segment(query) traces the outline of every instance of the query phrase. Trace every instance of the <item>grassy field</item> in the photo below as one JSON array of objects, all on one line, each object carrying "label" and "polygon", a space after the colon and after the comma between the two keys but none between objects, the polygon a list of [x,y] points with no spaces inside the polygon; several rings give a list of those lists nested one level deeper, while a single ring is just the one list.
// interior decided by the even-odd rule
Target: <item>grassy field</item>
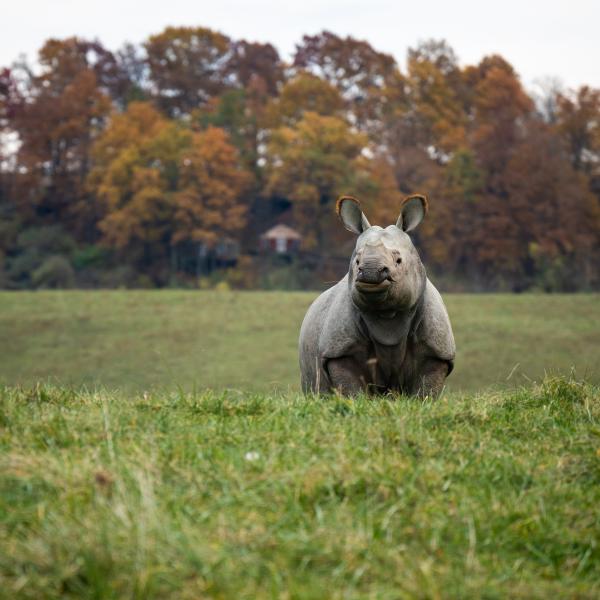
[{"label": "grassy field", "polygon": [[296,342],[300,322],[315,293],[149,292],[103,292],[0,293],[0,598],[514,598],[598,598],[600,592],[600,296],[564,296],[446,295],[458,345],[456,369],[442,398],[434,403],[401,398],[312,398],[299,395]]},{"label": "grassy field", "polygon": [[159,393],[74,392],[62,387],[0,388],[0,597],[5,598],[445,598],[599,598],[600,583],[600,389],[564,378],[548,378],[539,386],[478,394],[450,394],[435,403],[403,399],[304,398],[293,392],[269,395],[237,392]]},{"label": "grassy field", "polygon": [[[296,343],[302,317],[316,293],[152,291],[64,291],[60,292],[0,293],[0,383],[30,385],[40,380],[77,386],[104,386],[125,391],[224,388],[270,392],[275,390],[296,391],[299,386]],[[448,380],[449,390],[473,391],[491,387],[524,384],[542,378],[545,373],[569,373],[573,366],[579,376],[600,384],[600,295],[445,295],[453,325],[458,349],[455,371]]]}]

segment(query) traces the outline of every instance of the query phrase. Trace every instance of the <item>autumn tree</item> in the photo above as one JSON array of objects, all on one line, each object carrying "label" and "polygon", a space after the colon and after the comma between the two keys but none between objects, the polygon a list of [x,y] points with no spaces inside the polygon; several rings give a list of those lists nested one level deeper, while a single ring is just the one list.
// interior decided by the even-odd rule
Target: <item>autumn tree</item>
[{"label": "autumn tree", "polygon": [[542,123],[530,122],[526,134],[514,149],[503,175],[503,195],[486,193],[480,205],[477,225],[469,239],[476,260],[489,285],[503,285],[516,290],[526,289],[537,281],[548,289],[566,291],[591,284],[595,278],[593,265],[598,259],[598,242],[599,212],[596,200],[589,191],[585,179],[572,168],[565,156],[560,139],[549,127]]},{"label": "autumn tree", "polygon": [[284,125],[291,126],[299,121],[305,113],[310,112],[323,116],[336,116],[344,119],[344,101],[338,89],[329,83],[308,72],[302,71],[294,77],[287,81],[276,98],[271,101],[266,112],[266,124],[271,127],[276,127]]},{"label": "autumn tree", "polygon": [[260,148],[264,143],[264,131],[268,124],[267,116],[271,99],[267,85],[262,77],[251,77],[245,87],[227,90],[217,97],[213,98],[203,106],[192,112],[191,119],[194,127],[198,126],[202,128],[214,126],[224,129],[228,134],[231,141],[236,147],[245,166],[253,174],[256,190],[260,187],[262,179],[262,171],[259,166],[260,158]]},{"label": "autumn tree", "polygon": [[[163,207],[168,213],[172,210],[163,197],[165,190],[164,183],[155,167],[169,165],[173,168],[178,148],[181,143],[181,134],[175,130],[176,138],[172,138],[168,149],[156,143],[157,139],[167,141],[165,136],[170,123],[148,103],[132,102],[123,114],[115,114],[104,132],[96,142],[92,150],[93,167],[87,179],[88,189],[95,204],[101,229],[105,243],[118,249],[126,248],[135,238],[143,243],[160,240],[163,235],[168,235],[169,219],[162,222],[156,219],[159,206],[152,207],[152,202]],[[156,193],[152,195],[150,190],[153,180]],[[147,210],[148,221],[144,225],[144,214]]]},{"label": "autumn tree", "polygon": [[471,133],[472,145],[478,156],[479,162],[490,175],[490,185],[497,185],[499,181],[493,181],[495,175],[500,176],[509,161],[513,149],[519,141],[524,119],[534,110],[533,102],[523,89],[513,68],[502,57],[492,56],[483,59],[478,66],[467,71],[466,76],[473,89],[473,124]]},{"label": "autumn tree", "polygon": [[411,106],[415,113],[414,118],[417,130],[416,137],[421,144],[432,148],[437,158],[443,158],[456,149],[465,146],[467,114],[461,96],[463,88],[462,75],[455,54],[446,43],[430,40],[408,51],[408,71],[406,81]]},{"label": "autumn tree", "polygon": [[399,214],[401,205],[405,196],[398,188],[393,166],[386,155],[373,155],[369,152],[367,157],[364,153],[355,160],[356,178],[356,194],[368,215],[371,223],[385,227],[396,222]]},{"label": "autumn tree", "polygon": [[232,85],[239,89],[247,88],[251,85],[262,88],[267,95],[272,96],[278,94],[278,87],[284,79],[284,66],[276,49],[270,44],[265,44],[243,40],[232,42],[231,53],[227,61],[226,68],[227,76],[233,79]]},{"label": "autumn tree", "polygon": [[173,239],[175,243],[189,241],[202,243],[209,247],[214,247],[221,239],[237,236],[246,223],[247,206],[241,197],[249,182],[249,173],[240,167],[237,150],[229,143],[228,135],[221,129],[210,126],[206,131],[192,134],[187,147],[181,156],[180,162],[178,191],[174,194],[175,216]]},{"label": "autumn tree", "polygon": [[424,122],[421,114],[416,109],[406,76],[398,74],[384,90],[385,99],[384,108],[377,130],[371,136],[371,140],[377,147],[379,153],[385,155],[393,169],[397,185],[405,195],[416,191],[428,189],[440,168],[440,162],[435,158],[441,154],[436,150],[428,130],[428,125]]},{"label": "autumn tree", "polygon": [[63,39],[51,39],[46,42],[39,53],[39,61],[45,68],[47,72],[52,72],[52,76],[44,78],[44,85],[54,88],[55,93],[72,83],[75,77],[83,71],[90,70],[94,73],[98,87],[103,93],[121,106],[125,104],[130,94],[130,87],[135,85],[135,75],[127,67],[128,60],[125,56],[134,52],[134,47],[130,44],[125,46],[121,51],[116,54],[106,48],[98,40],[88,40],[75,37]]},{"label": "autumn tree", "polygon": [[380,207],[377,216],[382,216],[381,209],[383,204],[394,205],[397,212],[400,199],[391,170],[385,162],[367,158],[366,151],[368,140],[365,135],[351,130],[347,123],[337,117],[320,115],[308,111],[293,127],[281,127],[272,132],[266,155],[267,163],[267,193],[281,196],[291,200],[295,222],[304,234],[305,248],[318,249],[326,253],[334,253],[339,244],[341,229],[335,226],[331,227],[335,200],[342,194],[358,194],[368,207]]},{"label": "autumn tree", "polygon": [[0,69],[0,288],[7,287],[8,279],[6,272],[6,255],[14,244],[18,235],[20,224],[16,208],[15,187],[16,179],[18,175],[15,171],[15,166],[12,159],[10,146],[14,139],[14,133],[11,128],[11,123],[15,110],[22,102],[18,88],[10,69]]},{"label": "autumn tree", "polygon": [[149,84],[148,67],[146,57],[142,47],[129,43],[125,43],[115,54],[115,58],[118,64],[120,75],[120,85],[117,94],[113,91],[111,95],[113,99],[120,109],[124,109],[129,102],[146,100],[150,95]]},{"label": "autumn tree", "polygon": [[574,169],[590,173],[597,165],[600,158],[600,90],[594,89],[587,86],[582,86],[577,91],[567,94],[559,94],[557,100],[557,112],[556,119],[558,129],[566,141],[571,162]]},{"label": "autumn tree", "polygon": [[226,67],[232,51],[232,42],[227,36],[204,27],[167,27],[163,32],[151,36],[145,44],[152,92],[159,106],[169,115],[176,116],[188,113],[221,93],[227,88],[226,79]]},{"label": "autumn tree", "polygon": [[476,158],[469,148],[460,148],[453,153],[445,166],[436,170],[423,188],[428,195],[431,210],[419,230],[428,265],[439,277],[447,277],[449,273],[454,279],[470,279],[472,288],[483,284],[479,279],[479,265],[471,242],[478,227],[483,202],[484,178],[476,163]]},{"label": "autumn tree", "polygon": [[0,189],[0,201],[6,194],[6,176],[14,169],[14,165],[10,165],[11,156],[10,141],[14,138],[16,133],[13,126],[13,120],[16,112],[23,102],[22,96],[18,88],[18,84],[9,68],[0,69],[0,174],[2,186]]},{"label": "autumn tree", "polygon": [[[35,74],[27,70],[23,76],[23,100],[14,110],[11,126],[18,134],[20,145],[16,159],[22,175],[20,198],[23,210],[53,219],[73,218],[71,210],[81,198],[82,185],[89,168],[89,150],[94,139],[101,129],[111,106],[111,100],[105,91],[114,80],[104,67],[106,56],[95,44],[90,45],[75,38],[60,41],[50,39],[39,52],[40,74]],[[98,61],[90,48],[97,48]]]},{"label": "autumn tree", "polygon": [[560,139],[552,127],[536,122],[529,124],[527,135],[516,149],[507,168],[505,177],[508,201],[512,217],[509,236],[519,245],[517,267],[510,269],[510,277],[521,276],[523,288],[533,284],[536,280],[550,291],[571,291],[582,287],[589,288],[599,277],[597,266],[600,260],[600,204],[589,189],[589,182],[583,174],[576,171],[567,159]]},{"label": "autumn tree", "polygon": [[212,99],[203,107],[192,113],[192,120],[193,126],[203,129],[210,127],[217,127],[226,131],[232,144],[237,148],[241,159],[248,170],[254,173],[256,179],[259,175],[257,164],[258,159],[259,131],[259,120],[262,113],[262,107],[258,108],[253,104],[253,99],[245,89],[226,91],[218,97]]},{"label": "autumn tree", "polygon": [[14,115],[15,109],[21,104],[22,100],[21,95],[18,89],[16,80],[8,67],[0,70],[0,132],[4,133],[9,128],[10,120]]},{"label": "autumn tree", "polygon": [[301,39],[290,66],[284,64],[272,44],[236,40],[204,27],[168,27],[141,45],[127,44],[113,53],[99,42],[74,38],[48,41],[41,49],[35,70],[25,62],[0,72],[0,285],[13,287],[70,285],[75,281],[93,285],[109,280],[84,279],[92,262],[104,270],[126,264],[134,278],[141,273],[163,285],[175,271],[192,274],[199,247],[209,249],[228,237],[242,242],[248,252],[255,248],[257,234],[280,216],[304,233],[304,250],[298,264],[309,270],[343,255],[342,270],[347,266],[345,245],[353,241],[332,217],[334,201],[340,193],[359,196],[373,223],[384,225],[395,221],[403,194],[421,192],[430,196],[431,213],[414,235],[430,269],[449,286],[471,289],[577,289],[597,287],[600,244],[600,91],[585,86],[571,92],[547,87],[543,99],[534,103],[512,66],[499,55],[485,57],[479,64],[463,66],[445,41],[428,40],[409,50],[404,74],[393,58],[363,41],[326,32]]},{"label": "autumn tree", "polygon": [[[512,66],[499,56],[491,56],[483,59],[477,67],[466,67],[462,75],[466,87],[462,91],[462,98],[468,120],[467,137],[468,147],[460,151],[459,156],[469,157],[468,162],[462,162],[462,182],[456,187],[447,177],[457,165],[452,160],[438,179],[446,186],[446,190],[438,185],[437,189],[458,219],[464,218],[464,211],[468,210],[468,227],[462,230],[454,227],[453,236],[446,236],[449,248],[453,248],[458,271],[469,274],[484,289],[488,286],[500,286],[510,282],[516,287],[524,285],[529,269],[526,262],[528,239],[524,238],[521,229],[515,226],[519,216],[529,211],[531,206],[538,207],[540,200],[527,207],[524,194],[516,194],[510,183],[520,162],[514,157],[523,146],[535,122],[533,102],[523,89]],[[477,182],[468,201],[469,181]],[[466,248],[470,255],[466,257],[460,248]],[[471,157],[476,159],[472,165]]]},{"label": "autumn tree", "polygon": [[379,119],[382,109],[383,91],[397,72],[397,66],[393,56],[377,51],[367,42],[349,37],[343,38],[325,30],[319,34],[312,36],[304,35],[301,43],[297,45],[293,62],[294,67],[304,69],[324,79],[338,89],[352,114],[356,125],[366,131]]},{"label": "autumn tree", "polygon": [[464,97],[464,84],[457,58],[451,48],[443,41],[430,40],[408,50],[406,76],[398,72],[389,78],[383,92],[384,100],[378,132],[375,138],[381,151],[386,154],[393,167],[398,187],[406,194],[419,190],[430,189],[442,176],[443,166],[451,158],[453,153],[467,147],[466,126],[468,119]]},{"label": "autumn tree", "polygon": [[88,179],[89,188],[102,204],[103,215],[99,223],[104,243],[136,261],[140,268],[151,274],[158,283],[165,283],[173,255],[182,243],[202,243],[212,247],[220,238],[236,235],[245,224],[246,207],[240,200],[248,181],[248,173],[240,167],[236,150],[229,142],[225,132],[217,128],[210,128],[202,132],[194,132],[168,120],[147,103],[130,103],[124,114],[114,116],[110,124],[94,146],[94,167]]}]

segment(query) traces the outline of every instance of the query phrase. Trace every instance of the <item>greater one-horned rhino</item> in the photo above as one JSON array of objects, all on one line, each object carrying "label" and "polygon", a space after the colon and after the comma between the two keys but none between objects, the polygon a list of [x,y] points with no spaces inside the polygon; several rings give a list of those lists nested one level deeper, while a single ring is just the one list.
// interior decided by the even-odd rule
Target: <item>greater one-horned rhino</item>
[{"label": "greater one-horned rhino", "polygon": [[358,235],[347,276],[314,300],[305,317],[300,331],[299,348],[302,389],[306,392],[338,392],[351,395],[362,391],[383,393],[394,391],[410,395],[437,396],[443,388],[445,380],[453,368],[455,345],[449,318],[440,294],[427,277],[425,269],[408,233],[417,227],[427,212],[427,199],[420,195],[413,195],[404,200],[397,223],[387,227],[371,226],[356,199],[346,196],[338,200],[336,210],[346,229]]}]

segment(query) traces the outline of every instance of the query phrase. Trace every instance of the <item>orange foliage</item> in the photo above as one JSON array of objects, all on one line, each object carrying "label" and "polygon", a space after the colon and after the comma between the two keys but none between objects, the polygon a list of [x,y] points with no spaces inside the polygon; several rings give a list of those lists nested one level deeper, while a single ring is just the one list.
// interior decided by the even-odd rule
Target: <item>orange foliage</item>
[{"label": "orange foliage", "polygon": [[174,241],[191,240],[204,242],[210,246],[215,244],[222,235],[234,234],[241,230],[246,223],[247,205],[240,203],[240,196],[248,186],[250,178],[248,173],[239,167],[236,149],[230,144],[224,131],[210,126],[205,132],[193,134],[188,148],[181,155],[179,190],[174,196],[175,214]]},{"label": "orange foliage", "polygon": [[[143,49],[130,45],[114,54],[97,43],[74,38],[48,41],[39,52],[39,69],[0,69],[0,129],[17,141],[11,155],[4,145],[0,175],[0,231],[0,255],[16,262],[31,248],[19,245],[19,227],[57,226],[70,243],[57,246],[71,249],[103,242],[124,262],[153,275],[161,263],[165,282],[181,256],[188,274],[193,273],[199,244],[214,248],[220,239],[233,238],[253,252],[259,228],[291,208],[286,218],[303,233],[309,268],[320,269],[315,258],[346,255],[342,245],[350,240],[332,217],[334,200],[344,193],[358,196],[372,222],[386,226],[396,220],[402,196],[419,191],[429,196],[431,211],[415,237],[429,267],[440,276],[463,280],[470,289],[524,289],[536,285],[549,289],[591,288],[600,283],[600,91],[584,86],[574,91],[553,91],[545,99],[547,111],[537,109],[509,62],[497,55],[485,57],[476,65],[462,66],[446,42],[427,41],[409,50],[406,73],[401,72],[394,58],[373,48],[368,42],[327,32],[302,37],[290,65],[285,66],[272,45],[238,40],[204,27],[169,27],[145,41]],[[5,280],[8,267],[0,266],[0,282]]]},{"label": "orange foliage", "polygon": [[312,112],[324,116],[335,116],[343,118],[344,102],[338,90],[327,82],[307,72],[301,72],[283,86],[277,98],[273,99],[267,109],[267,114],[265,120],[267,127],[278,127],[282,125],[293,125],[299,121],[305,113]]},{"label": "orange foliage", "polygon": [[81,193],[81,184],[87,172],[91,145],[95,135],[100,131],[112,105],[110,99],[100,88],[100,83],[93,65],[88,63],[88,47],[72,37],[64,41],[50,40],[40,51],[41,74],[31,77],[26,99],[15,110],[12,126],[18,131],[21,144],[17,158],[19,166],[26,175],[20,181],[24,190],[22,200],[28,202],[30,207],[43,205],[45,211],[55,211],[57,215],[63,215],[69,207],[69,199],[74,203]]},{"label": "orange foliage", "polygon": [[137,241],[148,243],[160,241],[169,244],[185,241],[202,241],[212,246],[221,236],[237,232],[245,225],[246,206],[240,203],[240,197],[248,183],[249,174],[240,167],[236,149],[230,144],[224,131],[214,128],[198,133],[187,130],[161,116],[154,108],[144,103],[131,103],[124,114],[116,115],[94,147],[94,167],[88,179],[90,188],[103,204],[103,216],[99,224],[106,243],[121,249]]}]

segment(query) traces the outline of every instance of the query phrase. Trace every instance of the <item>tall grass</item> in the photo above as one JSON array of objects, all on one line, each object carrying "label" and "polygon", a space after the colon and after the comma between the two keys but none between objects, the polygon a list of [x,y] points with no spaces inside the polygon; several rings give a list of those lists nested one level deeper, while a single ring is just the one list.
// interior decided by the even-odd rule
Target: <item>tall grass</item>
[{"label": "tall grass", "polygon": [[303,397],[295,393],[265,395],[230,391],[125,394],[100,390],[87,392],[43,385],[0,388],[0,595],[5,598],[366,598],[549,598],[598,598],[600,588],[600,389],[569,377],[549,377],[538,385],[496,392],[446,395],[436,402],[399,398]]}]

